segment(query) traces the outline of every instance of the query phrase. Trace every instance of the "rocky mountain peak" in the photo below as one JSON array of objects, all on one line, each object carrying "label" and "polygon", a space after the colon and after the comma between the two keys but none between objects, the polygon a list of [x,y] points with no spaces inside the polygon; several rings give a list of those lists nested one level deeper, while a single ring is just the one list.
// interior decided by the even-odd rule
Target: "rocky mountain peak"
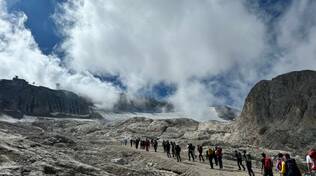
[{"label": "rocky mountain peak", "polygon": [[257,83],[250,92],[246,99],[239,121],[239,128],[242,128],[241,133],[247,133],[247,139],[253,139],[253,142],[259,145],[267,145],[270,147],[277,148],[286,145],[293,148],[303,147],[304,148],[315,144],[316,134],[316,71],[304,70],[306,71],[300,71],[292,72],[282,75],[276,77],[271,80],[264,80]]}]

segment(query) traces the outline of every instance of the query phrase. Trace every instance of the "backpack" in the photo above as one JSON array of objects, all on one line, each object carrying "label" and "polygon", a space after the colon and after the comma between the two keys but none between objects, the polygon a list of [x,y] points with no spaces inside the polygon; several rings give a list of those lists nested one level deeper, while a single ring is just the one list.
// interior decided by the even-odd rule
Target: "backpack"
[{"label": "backpack", "polygon": [[207,154],[208,152],[208,156],[212,156],[214,153],[214,152],[211,148],[209,150],[208,148]]},{"label": "backpack", "polygon": [[301,173],[296,163],[295,159],[290,159],[286,161],[286,174],[289,175],[296,175],[294,176],[298,175],[301,175]]},{"label": "backpack", "polygon": [[248,155],[245,155],[245,161],[249,163],[250,162],[251,163],[252,158],[250,154],[246,154]]},{"label": "backpack", "polygon": [[193,151],[195,147],[191,144],[190,143],[188,147],[189,151]]},{"label": "backpack", "polygon": [[222,156],[222,150],[219,146],[216,151],[216,155],[218,156]]},{"label": "backpack", "polygon": [[198,150],[201,154],[203,150],[203,148],[204,147],[200,146],[199,145]]},{"label": "backpack", "polygon": [[242,154],[239,152],[238,151],[237,158],[237,159],[242,160]]},{"label": "backpack", "polygon": [[281,171],[282,167],[282,160],[280,159],[277,160],[276,169],[277,171]]},{"label": "backpack", "polygon": [[311,149],[310,151],[309,149],[308,155],[314,160],[316,160],[316,150],[315,149]]},{"label": "backpack", "polygon": [[272,169],[272,160],[269,158],[265,158],[264,161],[264,166],[265,170],[268,170]]},{"label": "backpack", "polygon": [[310,157],[312,161],[313,162],[312,167],[311,169],[315,171],[316,169],[316,150],[314,149],[310,149],[308,152],[308,154]]}]

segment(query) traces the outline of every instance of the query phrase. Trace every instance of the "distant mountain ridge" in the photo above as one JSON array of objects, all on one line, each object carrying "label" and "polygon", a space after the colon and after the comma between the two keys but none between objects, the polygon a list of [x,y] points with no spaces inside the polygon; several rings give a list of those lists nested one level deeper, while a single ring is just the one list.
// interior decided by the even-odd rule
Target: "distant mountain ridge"
[{"label": "distant mountain ridge", "polygon": [[93,104],[84,98],[79,96],[76,94],[69,91],[61,90],[54,90],[44,87],[31,85],[26,81],[17,77],[12,80],[0,80],[0,112],[6,114],[15,118],[21,118],[25,115],[40,116],[57,116],[62,114],[70,116],[72,115],[85,116],[89,116],[91,112],[91,108]]},{"label": "distant mountain ridge", "polygon": [[[11,80],[0,80],[0,113],[8,115],[18,119],[23,118],[24,115],[36,116],[59,117],[63,117],[102,118],[95,108],[92,102],[72,92],[64,90],[55,90],[40,86],[35,86],[22,79],[16,77]],[[152,113],[169,112],[173,110],[173,105],[167,102],[161,101],[151,98],[143,97],[139,97],[136,99],[128,99],[125,94],[121,94],[119,101],[109,111],[115,113],[132,113],[136,112],[147,113]]]},{"label": "distant mountain ridge", "polygon": [[[24,115],[46,117],[58,117],[91,118],[105,118],[107,112],[110,113],[118,113],[122,114],[127,113],[147,113],[171,113],[173,119],[174,117],[173,111],[176,114],[174,106],[169,102],[141,96],[131,98],[122,92],[119,99],[112,109],[104,110],[95,109],[93,103],[86,99],[72,92],[64,90],[55,90],[40,86],[35,86],[22,79],[16,77],[12,80],[0,80],[0,113],[8,115],[18,119],[23,118]],[[212,120],[217,118],[224,120],[231,121],[235,119],[239,113],[239,111],[233,108],[226,106],[215,106],[210,108],[210,116],[205,118]],[[198,118],[187,114],[180,115],[189,118]]]},{"label": "distant mountain ridge", "polygon": [[174,110],[174,106],[170,103],[165,101],[160,101],[153,98],[143,97],[138,97],[133,99],[129,99],[126,94],[121,94],[120,97],[119,101],[115,104],[112,110],[114,112],[120,112],[118,113],[125,112],[136,112],[149,113],[153,113],[170,112]]}]

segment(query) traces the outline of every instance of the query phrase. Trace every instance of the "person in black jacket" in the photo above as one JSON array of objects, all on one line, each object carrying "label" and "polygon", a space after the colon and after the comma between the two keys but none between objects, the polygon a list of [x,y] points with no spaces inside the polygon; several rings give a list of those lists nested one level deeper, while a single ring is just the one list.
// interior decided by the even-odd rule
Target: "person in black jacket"
[{"label": "person in black jacket", "polygon": [[203,146],[198,145],[197,149],[198,148],[199,155],[199,159],[200,163],[202,160],[204,162],[205,161],[203,155]]},{"label": "person in black jacket", "polygon": [[240,171],[241,169],[241,165],[242,167],[245,172],[245,168],[242,162],[242,154],[236,150],[235,151],[235,155],[237,162],[237,164],[239,168]]},{"label": "person in black jacket", "polygon": [[165,142],[167,157],[170,158],[171,158],[170,150],[171,148],[169,141],[167,141]]},{"label": "person in black jacket", "polygon": [[254,172],[252,168],[252,158],[250,154],[248,153],[247,155],[246,150],[244,150],[243,152],[244,156],[243,154],[245,160],[247,169],[249,176],[255,176]]},{"label": "person in black jacket", "polygon": [[158,141],[156,140],[154,140],[153,143],[154,151],[157,152],[158,145]]},{"label": "person in black jacket", "polygon": [[188,147],[188,154],[189,160],[190,162],[192,157],[193,161],[195,161],[194,150],[195,148],[191,142],[190,145],[189,143],[187,149]]},{"label": "person in black jacket", "polygon": [[181,151],[181,147],[178,145],[176,145],[175,148],[175,153],[177,160],[177,162],[181,162],[181,155],[180,157]]},{"label": "person in black jacket", "polygon": [[284,157],[285,157],[286,171],[285,176],[300,176],[302,175],[296,163],[295,159],[291,159],[289,154],[285,154]]}]

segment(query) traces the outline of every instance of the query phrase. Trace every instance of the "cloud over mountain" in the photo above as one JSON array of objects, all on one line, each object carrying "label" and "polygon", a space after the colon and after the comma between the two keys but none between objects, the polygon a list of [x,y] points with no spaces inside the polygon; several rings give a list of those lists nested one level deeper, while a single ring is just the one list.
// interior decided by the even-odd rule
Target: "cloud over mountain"
[{"label": "cloud over mountain", "polygon": [[241,0],[234,0],[171,1],[137,0],[133,1],[113,0],[106,1],[100,0],[71,0],[60,3],[54,15],[55,20],[63,37],[63,41],[59,48],[65,55],[62,59],[55,55],[44,55],[34,40],[30,30],[25,27],[26,14],[20,13],[7,13],[5,0],[0,0],[0,78],[7,78],[19,75],[31,82],[54,88],[56,83],[60,83],[63,87],[90,98],[100,107],[109,108],[117,101],[121,89],[109,82],[104,82],[95,76],[117,76],[126,88],[126,92],[131,96],[136,95],[145,88],[153,86],[162,82],[176,87],[174,93],[167,98],[176,106],[177,110],[189,112],[203,118],[208,110],[208,106],[212,104],[228,104],[241,107],[245,97],[251,87],[260,79],[269,78],[284,72],[301,69],[315,69],[316,65],[315,53],[316,49],[315,40],[316,33],[315,26],[316,18],[312,14],[316,9],[316,3],[312,1],[292,2],[288,8],[279,5],[276,10],[285,9],[283,13],[277,17],[270,15],[273,20],[266,21],[267,11],[260,11],[260,7],[246,5],[251,1]]},{"label": "cloud over mountain", "polygon": [[108,83],[102,82],[98,79],[88,72],[83,72],[71,73],[69,69],[62,66],[62,63],[60,59],[53,55],[44,55],[38,47],[30,31],[24,27],[24,23],[28,18],[22,13],[9,14],[7,11],[5,1],[0,0],[0,78],[11,78],[18,75],[31,83],[34,82],[38,85],[46,86],[51,88],[55,88],[57,83],[61,84],[61,88],[74,91],[83,96],[91,98],[98,106],[109,107],[115,102],[118,97],[118,91],[115,87]]},{"label": "cloud over mountain", "polygon": [[218,102],[212,91],[202,80],[228,71],[239,65],[253,65],[260,61],[260,56],[264,48],[265,26],[254,15],[250,14],[241,1],[201,1],[197,2],[187,1],[102,1],[69,1],[61,6],[62,13],[56,17],[66,38],[61,48],[67,53],[65,62],[68,67],[78,71],[83,71],[87,70],[94,74],[106,74],[119,75],[131,95],[144,87],[161,82],[176,84],[177,92],[169,98],[179,110],[200,112],[212,103]]}]

